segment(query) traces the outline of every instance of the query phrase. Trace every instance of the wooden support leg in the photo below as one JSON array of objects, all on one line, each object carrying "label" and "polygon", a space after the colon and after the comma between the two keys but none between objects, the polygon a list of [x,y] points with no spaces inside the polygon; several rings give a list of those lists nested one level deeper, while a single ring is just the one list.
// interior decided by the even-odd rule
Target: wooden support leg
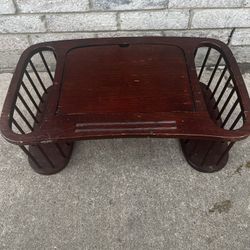
[{"label": "wooden support leg", "polygon": [[[60,171],[66,167],[70,159],[72,153],[74,142],[70,142],[68,143],[50,143],[34,145],[31,145],[27,148],[22,148],[28,156],[29,164],[36,172],[40,174],[49,175],[54,174]],[[39,130],[39,124],[43,119],[43,111],[48,108],[46,107],[47,103],[47,100],[51,94],[52,87],[49,87],[44,93],[39,104],[39,108],[40,112],[37,112],[36,117],[37,123],[34,123],[34,131],[38,127]]]},{"label": "wooden support leg", "polygon": [[205,140],[180,140],[182,150],[187,161],[193,168],[199,171],[209,173],[218,171],[224,167],[227,163],[229,155],[229,152],[234,143],[234,142],[217,141]]},{"label": "wooden support leg", "polygon": [[[199,171],[209,173],[218,171],[224,167],[227,163],[229,156],[229,152],[235,142],[219,141],[207,140],[185,139],[187,140],[181,139],[180,141],[182,150],[187,161],[193,168]],[[210,114],[211,120],[214,120],[215,124],[219,127],[223,127],[223,123],[221,119],[220,112],[218,109],[218,105],[216,105],[216,100],[214,99],[214,95],[226,71],[226,66],[219,79],[215,88],[212,93],[209,87],[214,76],[211,77],[209,82],[207,85],[200,83],[201,88],[207,108],[208,113]],[[227,86],[230,81],[229,81],[224,85]],[[210,53],[210,51],[207,52]]]},{"label": "wooden support leg", "polygon": [[74,143],[50,143],[48,144],[30,145],[27,150],[27,148],[23,146],[21,147],[23,150],[28,156],[28,158],[30,166],[34,169],[34,171],[40,174],[49,175],[54,174],[60,171],[67,166],[68,163],[70,159],[72,152]]}]

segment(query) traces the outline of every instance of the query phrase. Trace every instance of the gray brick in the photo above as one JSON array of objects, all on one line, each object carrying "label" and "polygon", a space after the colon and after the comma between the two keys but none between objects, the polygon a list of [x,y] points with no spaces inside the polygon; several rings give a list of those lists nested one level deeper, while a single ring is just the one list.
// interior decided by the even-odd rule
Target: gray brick
[{"label": "gray brick", "polygon": [[48,30],[53,32],[54,31],[87,31],[110,30],[117,30],[116,14],[111,12],[107,12],[109,13],[95,13],[73,14],[50,15],[47,16],[47,20]]},{"label": "gray brick", "polygon": [[97,33],[97,37],[133,37],[150,36],[162,36],[162,32],[160,31],[144,31],[119,31],[115,32],[99,32]]},{"label": "gray brick", "polygon": [[[231,43],[233,45],[250,45],[250,30],[249,28],[247,29],[236,29],[233,35]],[[250,58],[250,55],[249,56]]]},{"label": "gray brick", "polygon": [[158,8],[162,8],[167,6],[168,2],[168,0],[93,0],[93,7],[94,9],[107,10],[121,10],[140,9],[144,9],[151,8],[149,9]]},{"label": "gray brick", "polygon": [[169,8],[197,8],[210,7],[208,8],[215,7],[239,7],[243,6],[243,4],[244,0],[191,0],[187,1],[179,0],[169,0]]},{"label": "gray brick", "polygon": [[121,29],[126,30],[137,30],[158,29],[182,29],[187,28],[188,25],[189,13],[188,11],[182,11],[184,10],[176,11],[169,11],[166,10],[162,11],[154,11],[148,12],[150,11],[140,12],[124,12],[120,14]]},{"label": "gray brick", "polygon": [[24,13],[28,13],[49,12],[66,12],[83,11],[88,10],[89,5],[88,0],[66,0],[68,1],[62,0],[55,0],[51,1],[45,0],[16,0],[17,5],[20,12]]},{"label": "gray brick", "polygon": [[230,34],[231,30],[232,29],[219,29],[211,30],[207,29],[209,30],[170,30],[164,31],[164,35],[169,36],[189,37],[206,37],[211,38],[218,39],[226,43]]},{"label": "gray brick", "polygon": [[50,41],[62,40],[79,39],[88,38],[92,38],[96,36],[95,33],[46,33],[42,34],[31,34],[30,37],[32,44],[33,44]]},{"label": "gray brick", "polygon": [[17,51],[0,51],[0,72],[13,71],[19,59],[21,54],[24,51],[20,50],[15,50]]},{"label": "gray brick", "polygon": [[25,33],[40,32],[44,32],[46,31],[44,21],[44,17],[42,16],[34,15],[32,16],[23,15],[19,16],[0,16],[0,33]]},{"label": "gray brick", "polygon": [[15,13],[15,8],[13,3],[12,0],[1,0],[0,3],[0,14],[11,14]]},{"label": "gray brick", "polygon": [[0,35],[0,51],[15,50],[22,50],[26,49],[29,45],[29,43],[27,35],[11,35],[7,34],[9,35]]},{"label": "gray brick", "polygon": [[250,63],[250,46],[232,46],[231,49],[238,63]]},{"label": "gray brick", "polygon": [[217,28],[238,27],[249,27],[250,25],[250,9],[245,9],[241,8],[243,9],[216,9],[198,10],[194,11],[194,15],[192,21],[192,25],[191,23],[192,28]]}]

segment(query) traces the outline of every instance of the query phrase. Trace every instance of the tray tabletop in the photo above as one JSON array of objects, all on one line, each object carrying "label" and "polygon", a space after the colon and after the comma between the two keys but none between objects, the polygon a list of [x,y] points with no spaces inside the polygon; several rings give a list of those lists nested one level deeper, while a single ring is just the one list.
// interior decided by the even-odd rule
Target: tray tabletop
[{"label": "tray tabletop", "polygon": [[[32,46],[24,52],[19,62],[8,93],[1,121],[2,125],[2,131],[6,138],[16,143],[36,143],[56,141],[68,141],[92,138],[126,136],[145,136],[201,138],[234,139],[246,137],[249,133],[249,121],[248,116],[249,102],[244,83],[235,60],[227,46],[223,43],[213,39],[193,38],[168,38],[151,37],[147,38],[126,38],[92,39],[61,41],[44,43]],[[236,131],[227,131],[217,126],[211,118],[208,111],[197,75],[194,60],[197,47],[208,44],[214,47],[220,51],[226,59],[235,81],[244,106],[245,114],[247,121],[243,129]],[[31,56],[44,48],[51,50],[56,54],[57,63],[53,85],[48,90],[43,115],[39,127],[35,128],[33,132],[28,134],[15,136],[6,127],[7,114],[11,112],[11,107],[26,65]]]},{"label": "tray tabletop", "polygon": [[147,44],[132,44],[125,46],[113,45],[79,48],[74,49],[67,53],[63,72],[61,92],[57,109],[61,114],[67,114],[106,113],[140,113],[171,112],[186,111],[190,111],[194,110],[192,93],[184,54],[181,49],[175,46]]}]

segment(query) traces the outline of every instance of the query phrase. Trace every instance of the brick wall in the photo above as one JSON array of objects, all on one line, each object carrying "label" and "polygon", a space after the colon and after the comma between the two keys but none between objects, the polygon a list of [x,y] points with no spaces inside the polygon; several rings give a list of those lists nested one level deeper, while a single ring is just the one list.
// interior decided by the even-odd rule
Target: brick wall
[{"label": "brick wall", "polygon": [[187,1],[179,0],[52,0],[0,0],[0,71],[11,71],[13,70],[22,51],[27,47],[32,44],[44,41],[65,39],[122,36],[205,36],[219,39],[226,42],[233,28],[235,28],[230,45],[239,63],[250,63],[250,0],[191,0]]}]

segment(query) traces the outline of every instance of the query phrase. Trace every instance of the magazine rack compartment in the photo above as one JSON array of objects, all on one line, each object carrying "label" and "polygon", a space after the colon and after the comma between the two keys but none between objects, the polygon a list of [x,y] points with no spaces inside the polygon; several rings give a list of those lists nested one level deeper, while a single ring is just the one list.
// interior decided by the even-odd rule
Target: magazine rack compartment
[{"label": "magazine rack compartment", "polygon": [[[16,90],[10,90],[10,95],[13,95],[13,101],[9,107],[9,113],[8,117],[9,131],[17,138],[23,135],[32,135],[35,131],[39,131],[40,126],[43,121],[48,99],[51,94],[53,88],[56,63],[56,55],[52,49],[48,48],[40,48],[39,50],[35,51],[26,57],[17,80],[15,80],[15,75],[12,81],[16,81]],[[24,145],[19,145],[22,150],[28,155],[29,163],[36,172],[43,174],[51,174],[57,172],[66,166],[71,154],[73,143],[40,143],[42,144]]]},{"label": "magazine rack compartment", "polygon": [[[243,127],[246,120],[244,106],[235,77],[229,62],[223,51],[217,46],[207,43],[203,43],[195,52],[195,61],[197,76],[202,91],[209,115],[215,124],[220,128],[230,131],[239,130]],[[228,152],[236,141],[224,140],[219,141],[209,140],[187,140],[182,142],[182,148],[187,159],[192,166],[201,171],[208,172],[216,171],[224,167],[228,159]]]}]

